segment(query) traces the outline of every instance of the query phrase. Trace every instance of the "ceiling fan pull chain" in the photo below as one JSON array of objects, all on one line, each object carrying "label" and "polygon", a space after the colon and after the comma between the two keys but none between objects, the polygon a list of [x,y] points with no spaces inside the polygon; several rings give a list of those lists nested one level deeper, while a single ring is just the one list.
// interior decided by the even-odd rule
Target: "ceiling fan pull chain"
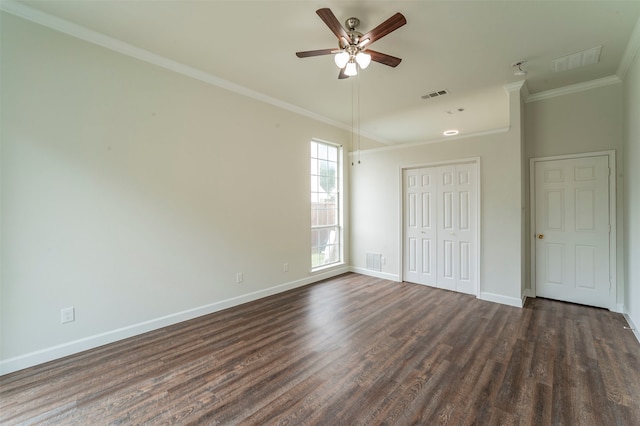
[{"label": "ceiling fan pull chain", "polygon": [[357,95],[357,129],[358,133],[357,152],[357,163],[359,164],[361,163],[360,158],[361,139],[360,128],[360,122],[361,112],[360,105],[361,107],[360,100],[360,84],[359,82],[360,78],[360,74],[356,77]]},{"label": "ceiling fan pull chain", "polygon": [[351,138],[352,160],[352,166],[354,166],[354,155],[355,145],[354,124],[354,116],[355,94],[354,96],[355,90],[355,86],[353,81],[352,80],[351,91]]}]

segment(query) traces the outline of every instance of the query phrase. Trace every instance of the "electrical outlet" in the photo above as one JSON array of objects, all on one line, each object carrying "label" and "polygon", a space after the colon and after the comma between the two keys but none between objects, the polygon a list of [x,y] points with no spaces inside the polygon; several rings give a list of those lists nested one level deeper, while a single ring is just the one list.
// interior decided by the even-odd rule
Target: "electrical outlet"
[{"label": "electrical outlet", "polygon": [[284,272],[288,272],[289,270],[289,265],[288,263],[284,263],[283,266],[283,270]]},{"label": "electrical outlet", "polygon": [[68,307],[70,308],[65,308],[61,310],[61,322],[62,324],[75,321],[75,311],[74,307]]},{"label": "electrical outlet", "polygon": [[236,274],[236,283],[242,283],[243,281],[243,274],[244,273],[240,272]]}]

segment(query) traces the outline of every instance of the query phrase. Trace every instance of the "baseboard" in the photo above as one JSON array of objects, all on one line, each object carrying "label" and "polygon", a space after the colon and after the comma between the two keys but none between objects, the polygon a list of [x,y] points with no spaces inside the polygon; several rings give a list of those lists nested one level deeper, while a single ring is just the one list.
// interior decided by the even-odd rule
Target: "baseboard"
[{"label": "baseboard", "polygon": [[640,341],[640,332],[633,322],[629,315],[626,313],[623,314],[631,330],[638,341],[639,343]]},{"label": "baseboard", "polygon": [[[483,300],[489,301],[506,305],[522,308],[528,294],[523,295],[522,299],[485,292],[481,292],[479,298]],[[369,270],[365,268],[359,267],[351,266],[349,271],[360,274],[400,282],[401,280],[399,275]]]},{"label": "baseboard", "polygon": [[625,313],[625,308],[623,303],[619,303],[616,305],[615,312],[623,314]]},{"label": "baseboard", "polygon": [[523,298],[512,297],[491,293],[485,292],[481,292],[479,298],[482,300],[498,303],[511,306],[522,308],[524,305],[524,301],[527,296],[523,296]]},{"label": "baseboard", "polygon": [[26,354],[0,361],[0,376],[10,373],[101,346],[165,327],[259,299],[349,272],[349,267],[345,266],[304,278],[243,295],[194,308],[125,327],[36,351]]},{"label": "baseboard", "polygon": [[536,296],[533,290],[528,288],[524,289],[522,297],[522,307],[524,307],[526,302],[526,299],[529,298],[536,298]]},{"label": "baseboard", "polygon": [[349,268],[351,272],[383,279],[385,279],[397,282],[401,282],[399,275],[395,274],[388,273],[370,270],[365,268],[352,266]]}]

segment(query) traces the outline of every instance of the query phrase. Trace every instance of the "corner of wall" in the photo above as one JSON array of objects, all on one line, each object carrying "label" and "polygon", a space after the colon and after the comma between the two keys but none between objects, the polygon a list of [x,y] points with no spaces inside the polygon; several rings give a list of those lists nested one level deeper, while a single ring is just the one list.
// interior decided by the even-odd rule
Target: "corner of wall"
[{"label": "corner of wall", "polygon": [[524,134],[525,118],[525,104],[529,94],[527,85],[525,80],[516,82],[503,86],[509,97],[509,116],[510,128],[514,144],[517,144],[519,148],[520,166],[520,254],[520,295],[524,305],[525,292],[528,286],[528,273],[529,269],[528,248],[528,213],[527,215],[528,197],[527,183],[528,179],[527,172],[528,169],[525,146]]}]

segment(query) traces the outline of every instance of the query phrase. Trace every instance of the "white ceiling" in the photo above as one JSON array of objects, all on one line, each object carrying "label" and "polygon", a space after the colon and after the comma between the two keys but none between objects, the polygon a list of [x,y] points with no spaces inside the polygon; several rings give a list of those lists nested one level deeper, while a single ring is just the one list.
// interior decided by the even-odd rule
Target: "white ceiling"
[{"label": "white ceiling", "polygon": [[[524,58],[528,91],[533,94],[615,75],[640,15],[640,1],[545,1],[527,0],[493,1],[312,1],[176,0],[154,1],[23,0],[18,5],[31,7],[220,78],[347,126],[352,125],[352,92],[359,87],[360,125],[362,133],[384,143],[393,144],[440,139],[444,130],[454,128],[466,135],[508,127],[506,85],[524,79],[513,75],[512,63]],[[359,31],[366,32],[399,11],[406,16],[407,24],[374,44],[371,48],[404,59],[396,69],[375,62],[357,78],[337,80],[338,69],[329,55],[302,59],[295,57],[296,51],[337,47],[337,39],[314,12],[321,7],[329,7],[341,22],[352,16],[360,18]],[[600,63],[556,74],[551,71],[551,59],[602,45]],[[428,100],[420,99],[423,94],[445,87],[451,94]]]}]

